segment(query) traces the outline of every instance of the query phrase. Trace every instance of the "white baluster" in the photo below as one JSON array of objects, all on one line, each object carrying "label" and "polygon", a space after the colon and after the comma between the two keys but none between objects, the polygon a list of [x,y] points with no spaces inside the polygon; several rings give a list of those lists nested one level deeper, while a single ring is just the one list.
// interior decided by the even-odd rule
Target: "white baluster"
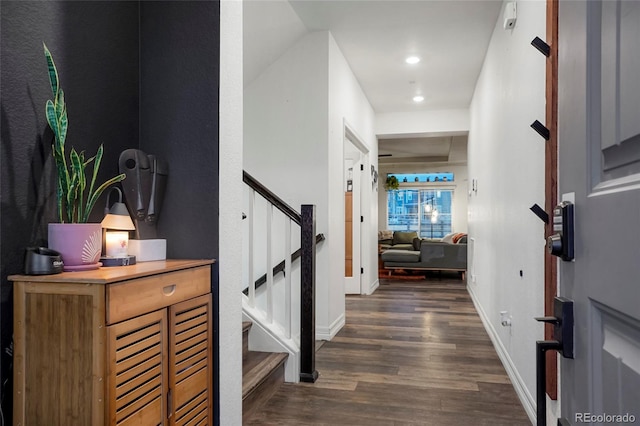
[{"label": "white baluster", "polygon": [[273,210],[273,205],[268,202],[266,220],[267,243],[266,252],[266,261],[267,291],[266,289],[267,297],[267,319],[268,323],[273,323],[273,271],[272,248],[272,232]]},{"label": "white baluster", "polygon": [[291,290],[291,224],[292,222],[290,218],[286,218],[285,223],[285,276],[285,330],[287,338],[291,338],[292,330],[292,317],[291,313],[292,309]]},{"label": "white baluster", "polygon": [[255,289],[254,266],[254,216],[255,194],[255,190],[251,189],[249,197],[249,211],[248,218],[249,222],[248,251],[248,280],[249,278],[248,288],[249,306],[253,308],[255,307]]}]

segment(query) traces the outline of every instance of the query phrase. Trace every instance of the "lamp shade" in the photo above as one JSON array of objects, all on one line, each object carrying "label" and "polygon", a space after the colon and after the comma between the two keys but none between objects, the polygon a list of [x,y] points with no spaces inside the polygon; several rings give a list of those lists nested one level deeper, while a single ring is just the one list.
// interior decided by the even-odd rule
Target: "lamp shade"
[{"label": "lamp shade", "polygon": [[112,188],[118,191],[120,199],[111,206],[111,208],[108,207],[108,197],[107,200],[107,206],[105,209],[105,216],[101,223],[102,228],[118,230],[135,230],[135,227],[127,209],[121,198],[121,191],[117,188]]},{"label": "lamp shade", "polygon": [[104,218],[101,223],[102,228],[108,229],[121,230],[135,230],[135,227],[131,219],[128,214],[125,216],[117,214],[109,213]]}]

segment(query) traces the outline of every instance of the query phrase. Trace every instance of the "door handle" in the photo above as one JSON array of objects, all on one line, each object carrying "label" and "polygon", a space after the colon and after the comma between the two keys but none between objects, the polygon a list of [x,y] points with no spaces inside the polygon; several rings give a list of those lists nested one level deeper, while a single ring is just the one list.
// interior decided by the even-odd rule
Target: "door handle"
[{"label": "door handle", "polygon": [[563,297],[554,297],[554,316],[536,317],[536,321],[553,324],[554,328],[553,336],[554,340],[558,342],[559,346],[558,350],[563,357],[573,359],[574,356],[573,351],[573,330],[574,326],[573,309],[573,301]]},{"label": "door handle", "polygon": [[557,350],[563,357],[573,359],[573,345],[574,341],[573,336],[574,321],[573,310],[573,301],[562,297],[554,297],[554,316],[536,317],[535,319],[541,322],[553,324],[554,328],[553,336],[555,340],[541,340],[536,342],[536,384],[537,426],[546,426],[546,352],[549,350]]}]

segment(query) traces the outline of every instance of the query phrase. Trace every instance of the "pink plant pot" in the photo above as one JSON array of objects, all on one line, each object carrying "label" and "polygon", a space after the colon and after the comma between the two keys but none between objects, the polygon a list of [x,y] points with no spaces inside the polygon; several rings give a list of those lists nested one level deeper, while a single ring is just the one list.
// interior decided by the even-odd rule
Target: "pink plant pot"
[{"label": "pink plant pot", "polygon": [[48,234],[49,248],[60,252],[64,265],[64,271],[90,270],[99,268],[101,264],[99,261],[102,249],[102,229],[100,223],[82,223],[78,224],[56,223],[50,223],[48,226]]}]

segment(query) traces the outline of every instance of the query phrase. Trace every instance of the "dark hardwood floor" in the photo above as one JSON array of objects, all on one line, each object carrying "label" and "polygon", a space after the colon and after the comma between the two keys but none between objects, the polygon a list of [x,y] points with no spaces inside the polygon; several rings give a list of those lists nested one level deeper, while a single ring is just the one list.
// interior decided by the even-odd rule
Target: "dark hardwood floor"
[{"label": "dark hardwood floor", "polygon": [[316,352],[316,367],[320,374],[316,384],[283,384],[261,412],[252,417],[250,425],[506,425],[510,426],[531,424],[493,347],[462,281],[455,274],[451,278],[435,277],[425,280],[382,280],[379,289],[371,296],[347,296],[346,325],[332,341],[324,343]]}]

